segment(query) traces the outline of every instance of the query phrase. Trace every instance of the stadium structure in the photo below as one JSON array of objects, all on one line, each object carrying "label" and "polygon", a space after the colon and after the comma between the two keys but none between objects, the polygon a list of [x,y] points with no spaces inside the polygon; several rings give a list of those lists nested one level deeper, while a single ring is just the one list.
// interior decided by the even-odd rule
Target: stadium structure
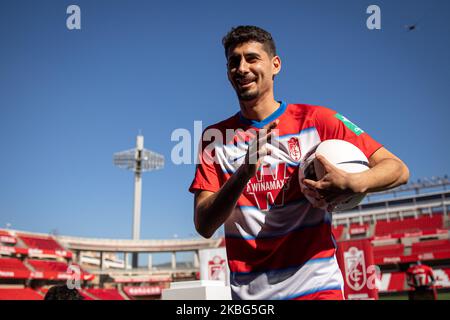
[{"label": "stadium structure", "polygon": [[[135,240],[85,238],[33,233],[19,230],[0,229],[0,299],[42,299],[49,288],[56,284],[63,284],[74,277],[73,267],[77,268],[77,276],[81,285],[80,293],[88,300],[160,299],[162,290],[172,282],[199,279],[200,275],[200,265],[205,262],[199,260],[199,250],[224,247],[226,241],[221,237],[206,239]],[[337,242],[355,239],[368,239],[372,245],[375,263],[381,270],[378,283],[379,298],[398,298],[412,290],[407,284],[405,271],[411,263],[421,261],[433,267],[440,298],[445,297],[450,288],[450,217],[450,180],[446,176],[421,180],[384,192],[371,194],[356,208],[347,212],[335,213],[333,217],[333,232]],[[144,253],[149,255],[148,265],[144,268],[133,268],[129,260],[129,255],[138,255]],[[152,253],[171,253],[171,262],[165,265],[152,265]],[[194,252],[194,261],[187,263],[179,263],[176,259],[177,252]]]}]

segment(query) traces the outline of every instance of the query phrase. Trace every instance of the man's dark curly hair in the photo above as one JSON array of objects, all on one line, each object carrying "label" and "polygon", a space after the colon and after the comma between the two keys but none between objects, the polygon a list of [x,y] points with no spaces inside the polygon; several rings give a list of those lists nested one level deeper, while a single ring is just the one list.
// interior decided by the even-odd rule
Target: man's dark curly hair
[{"label": "man's dark curly hair", "polygon": [[276,46],[271,34],[265,30],[256,26],[248,26],[243,26],[233,27],[228,33],[222,40],[223,45],[225,50],[225,56],[228,57],[229,50],[234,48],[238,45],[244,43],[254,41],[263,44],[265,50],[269,55],[270,57],[274,57],[276,54]]}]

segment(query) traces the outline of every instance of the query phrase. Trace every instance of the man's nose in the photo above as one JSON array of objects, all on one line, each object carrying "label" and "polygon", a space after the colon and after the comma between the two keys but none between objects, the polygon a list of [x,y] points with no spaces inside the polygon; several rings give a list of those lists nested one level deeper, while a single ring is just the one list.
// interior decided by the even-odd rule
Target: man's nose
[{"label": "man's nose", "polygon": [[237,72],[241,74],[245,74],[249,72],[248,65],[248,63],[244,60],[246,59],[241,59],[238,67]]}]

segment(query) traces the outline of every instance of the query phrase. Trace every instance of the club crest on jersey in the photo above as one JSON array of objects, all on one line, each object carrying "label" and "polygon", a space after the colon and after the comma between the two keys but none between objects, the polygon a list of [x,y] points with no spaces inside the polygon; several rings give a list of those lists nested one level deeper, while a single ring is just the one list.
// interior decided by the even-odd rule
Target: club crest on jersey
[{"label": "club crest on jersey", "polygon": [[348,286],[355,291],[359,291],[365,286],[367,279],[365,262],[364,251],[360,250],[355,247],[349,247],[348,251],[344,252],[344,260],[346,281]]},{"label": "club crest on jersey", "polygon": [[288,140],[288,142],[289,154],[294,161],[299,161],[301,158],[300,145],[299,140],[297,137],[293,137]]}]

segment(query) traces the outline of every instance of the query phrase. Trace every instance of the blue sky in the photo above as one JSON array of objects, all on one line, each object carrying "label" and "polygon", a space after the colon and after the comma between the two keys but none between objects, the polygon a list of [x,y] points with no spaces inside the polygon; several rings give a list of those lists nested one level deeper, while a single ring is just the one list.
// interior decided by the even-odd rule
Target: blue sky
[{"label": "blue sky", "polygon": [[[172,131],[179,128],[193,129],[194,120],[202,120],[205,126],[230,116],[238,110],[237,100],[227,80],[221,38],[233,25],[254,24],[269,30],[274,37],[284,66],[274,85],[276,98],[287,102],[324,105],[342,113],[400,157],[409,165],[413,179],[449,173],[450,65],[450,26],[448,22],[450,2],[441,0],[393,1],[332,0],[243,2],[239,1],[127,1],[71,0],[40,1],[2,0],[0,8],[0,228],[10,223],[12,228],[47,233],[56,228],[60,234],[91,237],[131,238],[133,179],[132,173],[113,167],[112,154],[133,147],[140,128],[145,137],[145,147],[166,156],[166,168],[144,175],[141,237],[146,239],[187,238],[196,234],[192,221],[193,197],[187,190],[193,177],[194,165],[174,165],[169,158],[175,143],[170,140]],[[81,30],[69,31],[66,27],[66,7],[75,3],[81,7]],[[370,31],[366,27],[366,7],[375,3],[381,7],[381,30]],[[418,22],[418,30],[407,32],[403,25]]]}]

